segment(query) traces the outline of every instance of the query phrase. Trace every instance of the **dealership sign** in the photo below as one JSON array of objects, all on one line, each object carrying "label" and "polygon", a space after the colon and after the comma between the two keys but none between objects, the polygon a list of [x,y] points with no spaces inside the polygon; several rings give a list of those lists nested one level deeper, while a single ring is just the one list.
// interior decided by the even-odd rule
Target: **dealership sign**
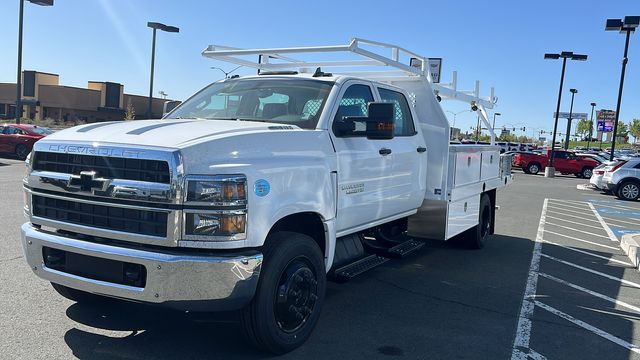
[{"label": "dealership sign", "polygon": [[612,132],[613,130],[616,115],[615,111],[609,110],[597,110],[597,130],[601,132]]},{"label": "dealership sign", "polygon": [[[430,72],[432,83],[439,83],[441,78],[442,58],[428,58],[428,69],[426,69]],[[422,68],[422,61],[417,58],[410,58],[410,66],[420,69]]]}]

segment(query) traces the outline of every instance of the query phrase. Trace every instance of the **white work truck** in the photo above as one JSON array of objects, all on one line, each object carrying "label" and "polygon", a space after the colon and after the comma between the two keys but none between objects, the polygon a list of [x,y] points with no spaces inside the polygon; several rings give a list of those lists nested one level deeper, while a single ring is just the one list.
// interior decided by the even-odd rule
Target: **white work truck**
[{"label": "white work truck", "polygon": [[[423,246],[422,238],[446,240],[458,235],[474,248],[480,248],[494,227],[496,190],[511,182],[510,160],[501,159],[497,145],[449,145],[450,128],[439,102],[451,99],[467,103],[489,128],[485,108],[493,107],[496,97],[480,98],[478,82],[475,91],[458,91],[456,81],[447,85],[432,83],[428,59],[393,45],[353,38],[350,44],[335,46],[246,50],[210,45],[203,56],[259,69],[258,75],[228,78],[209,85],[159,120],[102,122],[84,125],[57,132],[36,143],[28,159],[24,183],[26,223],[22,226],[22,242],[26,260],[36,275],[52,283],[54,289],[67,298],[83,302],[108,297],[198,311],[240,310],[242,328],[258,347],[274,353],[287,352],[302,344],[310,335],[320,315],[327,279],[344,281],[386,261],[409,254]],[[290,54],[317,55],[328,53],[359,57],[355,60],[294,60]],[[320,68],[352,69],[365,67],[359,73],[325,73]],[[379,52],[391,50],[389,58]],[[388,71],[370,71],[381,66]]]}]

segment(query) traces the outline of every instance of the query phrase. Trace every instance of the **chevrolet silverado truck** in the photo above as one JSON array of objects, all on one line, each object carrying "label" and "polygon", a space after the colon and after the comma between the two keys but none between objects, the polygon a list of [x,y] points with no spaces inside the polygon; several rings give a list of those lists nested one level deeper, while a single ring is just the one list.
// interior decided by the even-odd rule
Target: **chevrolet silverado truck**
[{"label": "chevrolet silverado truck", "polygon": [[[368,76],[325,73],[318,66],[356,66],[352,59],[341,63],[291,61],[289,53],[327,52],[326,47],[243,50],[211,45],[203,55],[260,69],[259,75],[229,78],[210,84],[160,120],[100,122],[60,131],[37,142],[28,159],[24,184],[26,222],[22,227],[22,244],[27,262],[36,275],[50,282],[58,293],[72,300],[89,303],[108,297],[195,311],[240,311],[242,328],[250,340],[261,349],[280,354],[298,347],[309,337],[321,314],[327,279],[343,281],[390,260],[407,255],[423,246],[422,238],[445,240],[460,236],[470,247],[480,248],[494,230],[497,190],[511,182],[510,159],[499,155],[499,147],[488,145],[449,145],[449,124],[439,102],[449,99],[466,102],[488,124],[485,107],[491,108],[496,100],[451,86],[432,83],[426,58],[415,55],[412,66],[399,62],[396,55],[407,50],[384,43],[381,48],[393,50],[391,57],[370,53],[359,45],[381,45],[356,38],[349,45],[331,47],[332,52],[340,51],[364,55],[366,64],[392,66],[396,71]],[[242,57],[248,55],[261,55],[256,64]]]},{"label": "chevrolet silverado truck", "polygon": [[[555,150],[554,161],[553,165],[557,172],[564,174],[572,174],[587,179],[591,177],[593,170],[600,164],[596,160],[577,156],[573,151]],[[547,150],[547,154],[523,153],[516,153],[513,157],[513,166],[520,168],[527,174],[537,174],[545,169],[548,164],[551,150]]]}]

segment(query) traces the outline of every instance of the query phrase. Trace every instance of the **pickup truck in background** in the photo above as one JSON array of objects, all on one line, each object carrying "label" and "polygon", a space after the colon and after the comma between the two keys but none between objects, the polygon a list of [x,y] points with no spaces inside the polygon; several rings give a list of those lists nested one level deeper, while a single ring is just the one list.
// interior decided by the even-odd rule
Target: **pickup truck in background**
[{"label": "pickup truck in background", "polygon": [[[573,151],[555,150],[554,167],[556,171],[565,174],[575,174],[577,177],[590,178],[594,170],[599,164],[596,160],[577,156]],[[518,167],[528,174],[537,174],[545,169],[549,161],[551,150],[549,149],[546,154],[520,153],[513,155],[512,167]]]}]

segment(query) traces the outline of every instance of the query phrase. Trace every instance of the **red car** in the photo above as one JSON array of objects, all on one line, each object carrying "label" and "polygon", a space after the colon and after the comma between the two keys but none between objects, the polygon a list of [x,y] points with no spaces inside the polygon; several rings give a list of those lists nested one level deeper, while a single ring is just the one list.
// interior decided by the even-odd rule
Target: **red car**
[{"label": "red car", "polygon": [[20,124],[0,124],[0,153],[9,153],[13,154],[20,159],[24,160],[31,151],[34,143],[40,139],[52,133],[53,132],[49,128],[32,125]]},{"label": "red car", "polygon": [[[574,174],[579,177],[590,178],[594,169],[601,163],[588,157],[579,157],[574,152],[562,150],[555,150],[554,163],[555,171],[564,174]],[[519,153],[514,155],[512,165],[515,167],[520,167],[525,173],[532,174],[536,174],[544,170],[548,162],[551,150],[547,150],[547,154]]]}]

